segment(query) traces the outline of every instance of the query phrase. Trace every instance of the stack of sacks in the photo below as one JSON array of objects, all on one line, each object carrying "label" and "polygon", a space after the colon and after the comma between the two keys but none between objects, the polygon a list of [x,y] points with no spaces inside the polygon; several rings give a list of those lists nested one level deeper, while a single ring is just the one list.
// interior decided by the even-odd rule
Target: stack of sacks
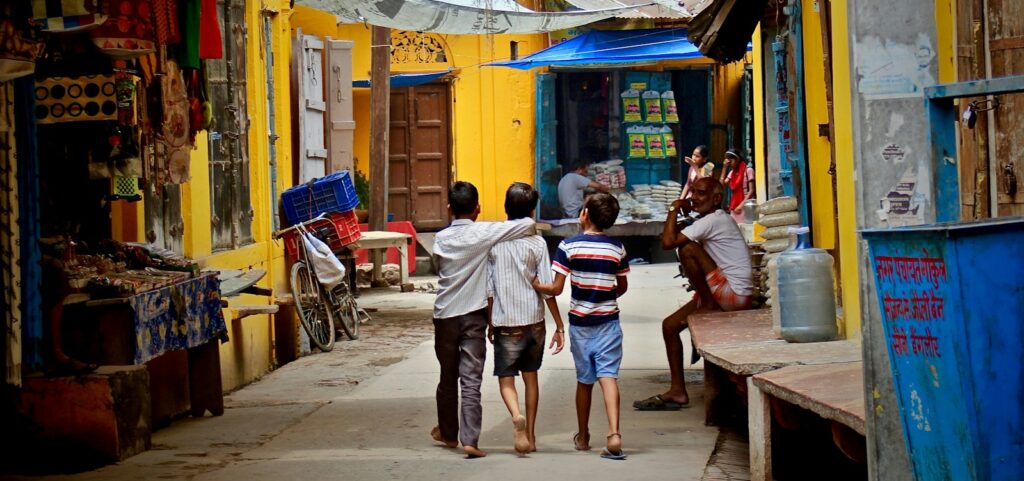
[{"label": "stack of sacks", "polygon": [[617,222],[627,222],[635,218],[643,218],[634,216],[635,207],[639,204],[629,193],[616,193],[615,196],[619,203],[619,214]]},{"label": "stack of sacks", "polygon": [[588,172],[589,176],[598,182],[608,186],[613,189],[626,188],[626,180],[625,171],[622,165],[623,161],[618,159],[613,159],[607,161],[591,164],[588,168]]},{"label": "stack of sacks", "polygon": [[664,180],[659,182],[659,184],[651,186],[651,196],[652,200],[668,208],[674,201],[678,199],[681,194],[682,186],[677,182],[669,180]]},{"label": "stack of sacks", "polygon": [[767,299],[766,304],[773,305],[773,297],[777,287],[777,281],[774,260],[780,252],[794,247],[796,243],[796,236],[791,234],[789,230],[799,227],[800,217],[797,199],[790,196],[786,196],[769,200],[759,206],[759,218],[758,223],[765,227],[760,236],[766,240],[761,245],[766,254],[762,259],[762,268],[767,268],[767,277],[762,276],[762,287],[764,294]]},{"label": "stack of sacks", "polygon": [[655,187],[662,187],[645,184],[632,184],[633,192],[633,197],[637,203],[633,205],[632,217],[636,219],[646,219],[661,218],[665,217],[667,210],[662,202],[656,199]]}]

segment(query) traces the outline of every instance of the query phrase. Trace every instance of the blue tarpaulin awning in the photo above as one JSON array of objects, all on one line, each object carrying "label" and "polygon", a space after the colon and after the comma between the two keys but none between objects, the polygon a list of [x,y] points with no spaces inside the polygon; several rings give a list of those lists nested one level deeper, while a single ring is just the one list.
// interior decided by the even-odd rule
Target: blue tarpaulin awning
[{"label": "blue tarpaulin awning", "polygon": [[620,30],[613,31],[594,30],[535,53],[521,59],[491,63],[486,66],[500,66],[526,70],[532,68],[544,66],[574,66],[641,63],[664,60],[677,60],[703,57],[699,49],[688,40],[686,28],[669,28],[665,29]]},{"label": "blue tarpaulin awning", "polygon": [[[453,72],[448,70],[446,71],[420,73],[400,74],[390,75],[390,87],[395,88],[410,87],[429,83]],[[370,80],[357,80],[353,82],[353,88],[371,88]]]}]

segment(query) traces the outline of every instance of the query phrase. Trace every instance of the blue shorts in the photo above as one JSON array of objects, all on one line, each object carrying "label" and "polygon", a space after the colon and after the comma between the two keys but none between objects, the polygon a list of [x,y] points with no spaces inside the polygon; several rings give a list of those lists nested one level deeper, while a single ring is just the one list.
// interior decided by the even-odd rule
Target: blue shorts
[{"label": "blue shorts", "polygon": [[623,335],[620,322],[616,320],[593,326],[569,326],[570,345],[575,364],[578,382],[585,384],[595,384],[598,378],[618,378],[619,370],[622,359],[622,347]]}]

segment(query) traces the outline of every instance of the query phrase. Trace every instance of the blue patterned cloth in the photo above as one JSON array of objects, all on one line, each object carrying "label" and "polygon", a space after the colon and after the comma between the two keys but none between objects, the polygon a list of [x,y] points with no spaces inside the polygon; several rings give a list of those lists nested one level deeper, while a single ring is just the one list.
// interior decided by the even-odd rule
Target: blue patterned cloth
[{"label": "blue patterned cloth", "polygon": [[214,275],[207,275],[163,288],[131,296],[128,301],[134,312],[134,324],[136,336],[135,364],[142,364],[168,351],[195,347],[217,338],[226,339],[227,329],[220,302],[220,280]]}]

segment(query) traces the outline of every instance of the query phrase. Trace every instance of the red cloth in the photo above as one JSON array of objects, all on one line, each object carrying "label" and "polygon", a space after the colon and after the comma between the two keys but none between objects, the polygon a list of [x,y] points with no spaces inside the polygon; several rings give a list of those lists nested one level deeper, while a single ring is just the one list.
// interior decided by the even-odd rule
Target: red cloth
[{"label": "red cloth", "polygon": [[219,59],[223,57],[223,43],[220,26],[218,21],[217,0],[202,0],[200,11],[200,32],[199,53],[200,59]]},{"label": "red cloth", "polygon": [[744,162],[740,162],[737,167],[730,171],[727,181],[728,187],[731,191],[730,206],[730,212],[738,207],[744,200],[746,194],[747,174],[747,164]]},{"label": "red cloth", "polygon": [[173,0],[153,0],[154,19],[156,27],[156,35],[158,42],[165,45],[170,44],[176,44],[181,41],[178,17],[178,8],[177,3]]},{"label": "red cloth", "polygon": [[[414,274],[416,269],[416,241],[417,234],[414,227],[410,221],[396,221],[387,223],[387,231],[392,232],[406,233],[412,235],[411,244],[407,247],[408,255],[408,270],[410,274]],[[385,263],[398,264],[400,257],[399,252],[397,248],[388,248],[385,254]],[[362,249],[356,251],[357,264],[369,263],[368,250]],[[369,230],[368,224],[359,224],[360,231],[365,232]]]}]

